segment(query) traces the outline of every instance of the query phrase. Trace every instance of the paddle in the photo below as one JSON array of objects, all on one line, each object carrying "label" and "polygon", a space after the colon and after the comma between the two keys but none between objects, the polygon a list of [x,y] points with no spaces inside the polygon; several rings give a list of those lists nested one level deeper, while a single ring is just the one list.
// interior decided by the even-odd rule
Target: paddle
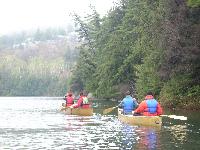
[{"label": "paddle", "polygon": [[[186,120],[187,120],[187,117],[183,116],[169,115],[159,115],[162,117],[168,117],[173,119]],[[113,111],[116,107],[117,108],[119,107],[117,106],[109,108],[108,108],[103,111],[103,113],[104,115],[109,113]]]},{"label": "paddle", "polygon": [[67,108],[71,108],[69,107],[67,107],[64,102],[63,104],[62,102],[62,107],[60,111],[66,111]]},{"label": "paddle", "polygon": [[175,119],[183,120],[187,120],[187,117],[183,116],[169,115],[161,115],[159,116],[166,117],[167,117]]},{"label": "paddle", "polygon": [[118,108],[118,106],[113,107],[109,108],[108,108],[103,111],[103,113],[104,115],[110,113],[111,112],[116,108]]}]

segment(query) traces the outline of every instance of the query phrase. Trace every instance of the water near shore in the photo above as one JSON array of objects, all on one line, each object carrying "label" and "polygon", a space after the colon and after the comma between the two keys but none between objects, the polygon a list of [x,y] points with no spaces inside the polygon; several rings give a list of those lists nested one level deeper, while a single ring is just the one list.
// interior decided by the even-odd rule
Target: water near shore
[{"label": "water near shore", "polygon": [[181,150],[186,149],[196,150],[200,149],[199,140],[200,142],[200,125],[199,123],[200,117],[197,113],[187,112],[188,121],[175,120],[168,118],[163,118],[163,127],[159,130],[152,128],[133,126],[126,125],[118,121],[116,111],[114,111],[110,114],[105,116],[101,114],[105,108],[111,107],[117,105],[112,101],[93,101],[94,115],[90,117],[68,116],[60,112],[59,109],[64,101],[60,98],[30,97],[0,97],[0,149],[14,150],[32,150],[45,149],[54,150],[87,149],[91,150],[98,149],[123,149],[142,149],[153,150],[157,149],[162,150],[175,150],[179,149]]}]

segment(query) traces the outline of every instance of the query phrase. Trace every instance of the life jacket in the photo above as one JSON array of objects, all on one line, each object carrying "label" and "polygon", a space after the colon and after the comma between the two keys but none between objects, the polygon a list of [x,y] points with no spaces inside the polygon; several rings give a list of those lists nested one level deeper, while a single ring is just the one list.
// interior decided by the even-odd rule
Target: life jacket
[{"label": "life jacket", "polygon": [[90,104],[88,98],[85,96],[83,96],[82,99],[81,107],[84,108],[89,108],[90,106]]},{"label": "life jacket", "polygon": [[127,95],[122,101],[123,113],[126,114],[133,113],[131,112],[135,109],[136,105],[133,98],[129,95]]},{"label": "life jacket", "polygon": [[157,116],[162,114],[162,109],[160,105],[154,98],[152,95],[147,95],[145,98],[145,100],[141,102],[139,106],[135,111],[135,113],[140,113],[145,116]]},{"label": "life jacket", "polygon": [[151,113],[152,114],[156,113],[158,102],[154,99],[149,99],[151,100],[146,100],[147,106],[148,107],[144,110],[147,112]]},{"label": "life jacket", "polygon": [[74,104],[74,100],[73,97],[67,96],[66,99],[66,106],[70,106]]}]

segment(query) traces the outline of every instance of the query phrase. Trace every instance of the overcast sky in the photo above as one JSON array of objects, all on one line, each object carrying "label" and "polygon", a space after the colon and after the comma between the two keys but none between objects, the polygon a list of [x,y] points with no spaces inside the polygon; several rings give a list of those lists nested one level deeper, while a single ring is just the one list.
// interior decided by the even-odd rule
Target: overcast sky
[{"label": "overcast sky", "polygon": [[99,13],[103,15],[104,14],[114,5],[113,2],[115,0],[0,0],[0,35],[13,32],[32,29],[35,29],[39,27],[57,27],[65,25],[69,22],[70,18],[70,13],[74,11],[78,13],[79,15],[83,16],[88,12],[90,4],[95,5],[96,8]]}]

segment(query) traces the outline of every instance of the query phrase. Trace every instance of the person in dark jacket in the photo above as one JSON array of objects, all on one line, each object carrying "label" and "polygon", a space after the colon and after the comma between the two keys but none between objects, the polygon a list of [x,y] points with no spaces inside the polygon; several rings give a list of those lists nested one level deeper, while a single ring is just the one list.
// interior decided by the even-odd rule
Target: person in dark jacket
[{"label": "person in dark jacket", "polygon": [[136,109],[138,105],[138,104],[135,98],[132,98],[130,94],[131,94],[129,90],[128,92],[127,90],[125,98],[123,98],[122,102],[118,105],[120,106],[118,107],[123,109],[123,114],[127,115],[132,114],[132,111]]}]

